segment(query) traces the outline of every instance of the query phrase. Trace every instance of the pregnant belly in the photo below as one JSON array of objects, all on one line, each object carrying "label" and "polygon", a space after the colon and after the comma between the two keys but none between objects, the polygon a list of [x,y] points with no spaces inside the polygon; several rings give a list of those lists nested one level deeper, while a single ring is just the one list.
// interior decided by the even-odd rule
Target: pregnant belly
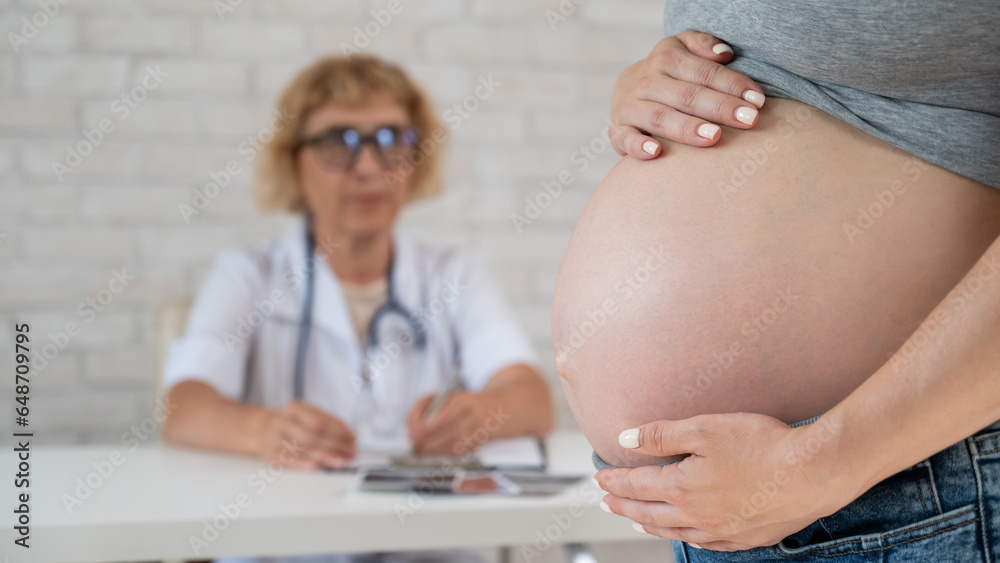
[{"label": "pregnant belly", "polygon": [[663,461],[625,452],[616,442],[620,431],[652,420],[685,418],[703,413],[752,412],[767,414],[789,423],[826,412],[884,364],[1000,233],[1000,192],[918,159],[804,104],[770,98],[753,131],[724,129],[722,142],[708,150],[669,144],[665,156],[649,162],[622,159],[600,185],[579,220],[560,268],[553,307],[553,337],[562,385],[575,418],[599,455],[614,465],[638,465]]}]

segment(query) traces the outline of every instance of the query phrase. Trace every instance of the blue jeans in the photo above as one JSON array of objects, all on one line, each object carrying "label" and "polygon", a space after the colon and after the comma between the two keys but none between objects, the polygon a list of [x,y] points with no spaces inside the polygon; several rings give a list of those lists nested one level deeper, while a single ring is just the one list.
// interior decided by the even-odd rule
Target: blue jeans
[{"label": "blue jeans", "polygon": [[[881,481],[852,502],[831,515],[821,518],[773,545],[732,552],[723,552],[693,548],[685,542],[671,540],[676,563],[752,563],[768,561],[860,563],[919,563],[923,562],[992,563],[1000,560],[1000,420],[967,438]],[[790,425],[795,426],[814,422],[819,416]]]}]

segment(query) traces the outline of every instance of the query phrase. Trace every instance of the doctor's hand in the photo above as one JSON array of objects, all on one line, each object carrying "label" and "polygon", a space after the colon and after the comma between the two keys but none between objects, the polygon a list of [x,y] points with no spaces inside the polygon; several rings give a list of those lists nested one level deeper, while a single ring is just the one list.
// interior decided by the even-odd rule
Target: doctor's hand
[{"label": "doctor's hand", "polygon": [[726,68],[725,64],[733,59],[732,49],[714,36],[691,30],[658,41],[648,57],[633,64],[618,76],[612,95],[609,134],[612,146],[619,155],[649,160],[660,154],[660,143],[653,139],[654,135],[679,143],[706,148],[717,143],[721,135],[719,124],[747,130],[757,122],[757,110],[766,101],[761,89],[749,78]]},{"label": "doctor's hand", "polygon": [[300,401],[291,401],[280,411],[269,411],[260,440],[260,450],[262,457],[281,466],[304,470],[315,470],[321,467],[344,467],[356,456],[355,435],[343,421],[317,408]]},{"label": "doctor's hand", "polygon": [[465,391],[458,391],[451,396],[429,421],[424,419],[424,413],[435,395],[427,395],[418,400],[408,417],[409,434],[416,455],[441,455],[458,456],[468,454],[487,440],[489,431],[485,426],[488,414],[487,409],[480,395]]},{"label": "doctor's hand", "polygon": [[834,455],[825,455],[839,431],[823,420],[795,429],[773,417],[750,413],[701,414],[684,420],[662,420],[624,431],[619,439],[622,446],[643,454],[661,456],[692,454],[681,461],[663,466],[653,465],[627,469],[604,469],[595,475],[601,489],[609,493],[604,499],[606,510],[633,520],[638,531],[673,540],[681,540],[709,550],[732,551],[772,545],[850,503],[852,493]]}]

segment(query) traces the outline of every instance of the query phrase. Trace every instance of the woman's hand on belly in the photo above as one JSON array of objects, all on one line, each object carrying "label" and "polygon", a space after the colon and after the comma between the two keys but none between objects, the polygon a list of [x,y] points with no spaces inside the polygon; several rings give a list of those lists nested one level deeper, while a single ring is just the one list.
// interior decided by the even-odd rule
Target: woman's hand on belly
[{"label": "woman's hand on belly", "polygon": [[732,60],[733,52],[729,46],[709,34],[688,30],[658,42],[648,57],[633,64],[619,75],[612,96],[609,134],[612,145],[619,155],[628,155],[641,160],[653,158],[659,154],[660,144],[649,135],[654,135],[675,142],[701,147],[716,145],[720,137],[720,124],[741,129],[753,127],[757,119],[757,111],[764,103],[765,97],[760,87],[747,77],[722,66]]},{"label": "woman's hand on belly", "polygon": [[612,513],[631,519],[638,525],[637,530],[667,539],[695,543],[704,548],[719,551],[732,551],[772,545],[821,517],[831,514],[848,502],[851,490],[838,491],[831,487],[830,473],[835,465],[815,453],[821,451],[812,441],[832,441],[838,433],[823,419],[804,427],[792,428],[771,416],[749,413],[698,415],[685,420],[652,422],[622,433],[621,446],[649,456],[658,457],[691,454],[679,462],[663,466],[647,466],[630,469],[605,469],[595,475],[601,489],[609,493],[603,500]]}]

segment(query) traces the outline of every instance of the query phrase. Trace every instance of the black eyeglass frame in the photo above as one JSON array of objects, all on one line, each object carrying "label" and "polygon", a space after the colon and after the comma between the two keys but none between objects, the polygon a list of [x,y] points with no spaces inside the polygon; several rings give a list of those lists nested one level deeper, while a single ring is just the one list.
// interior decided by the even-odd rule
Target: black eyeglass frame
[{"label": "black eyeglass frame", "polygon": [[[379,133],[384,130],[391,130],[394,138],[400,138],[404,140],[404,144],[412,154],[418,145],[420,138],[419,130],[413,126],[381,125],[368,134],[362,134],[358,128],[350,126],[334,126],[314,135],[302,139],[295,144],[292,152],[296,153],[305,147],[313,147],[325,141],[332,139],[343,143],[351,152],[350,158],[343,167],[336,167],[336,171],[349,171],[356,165],[365,144],[371,144],[380,164],[384,170],[391,170],[399,167],[403,162],[393,164],[387,161],[383,146],[378,137]],[[344,140],[344,135],[349,131],[353,131],[357,136],[357,142],[353,146]],[[314,156],[323,168],[331,168],[330,163],[324,162],[318,153],[314,151]]]}]

